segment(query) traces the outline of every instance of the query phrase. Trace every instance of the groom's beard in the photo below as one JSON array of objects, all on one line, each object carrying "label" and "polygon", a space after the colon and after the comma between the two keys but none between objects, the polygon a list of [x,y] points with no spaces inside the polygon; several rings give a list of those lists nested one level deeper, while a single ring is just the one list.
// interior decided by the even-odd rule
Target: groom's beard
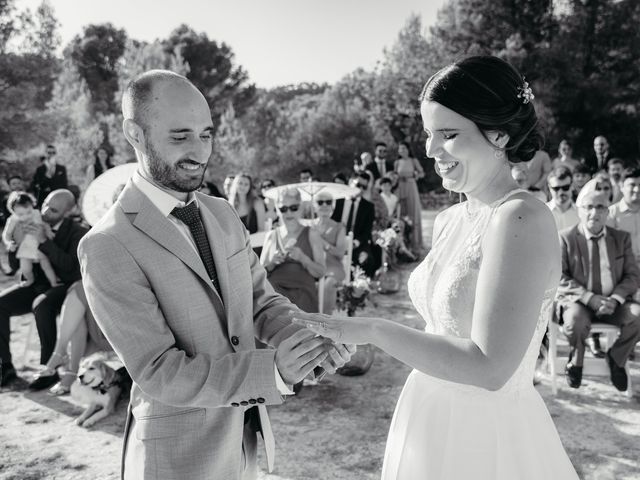
[{"label": "groom's beard", "polygon": [[206,165],[202,170],[200,177],[181,178],[178,168],[181,162],[188,162],[187,159],[179,161],[172,165],[164,161],[160,155],[150,142],[146,141],[147,156],[149,161],[149,171],[152,178],[155,182],[167,188],[178,192],[187,193],[195,191],[199,189],[203,182],[206,169]]}]

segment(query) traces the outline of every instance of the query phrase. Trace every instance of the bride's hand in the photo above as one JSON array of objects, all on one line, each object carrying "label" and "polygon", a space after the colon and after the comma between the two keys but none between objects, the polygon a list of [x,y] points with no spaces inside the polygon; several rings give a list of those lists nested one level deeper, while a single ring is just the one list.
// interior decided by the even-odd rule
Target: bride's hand
[{"label": "bride's hand", "polygon": [[292,323],[300,325],[305,327],[319,335],[340,343],[347,344],[365,344],[370,342],[371,319],[363,317],[333,317],[328,315],[316,313],[308,313],[300,311],[292,314]]}]

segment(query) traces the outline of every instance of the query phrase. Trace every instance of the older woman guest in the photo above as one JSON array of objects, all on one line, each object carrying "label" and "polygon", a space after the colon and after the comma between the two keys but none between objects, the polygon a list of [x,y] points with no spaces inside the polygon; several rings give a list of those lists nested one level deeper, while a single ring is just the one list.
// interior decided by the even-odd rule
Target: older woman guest
[{"label": "older woman guest", "polygon": [[409,217],[412,221],[411,240],[411,248],[415,253],[419,253],[422,247],[421,206],[419,194],[417,186],[416,179],[424,177],[424,172],[418,160],[411,156],[409,144],[405,142],[400,142],[398,148],[398,159],[396,160],[394,168],[399,177],[399,185],[396,193],[399,198],[401,215]]},{"label": "older woman guest", "polygon": [[279,217],[279,226],[267,233],[265,239],[260,259],[268,273],[267,277],[276,291],[285,296],[305,312],[318,312],[318,300],[316,280],[325,274],[325,264],[323,246],[323,241],[317,231],[301,223],[301,195],[297,189],[287,189],[281,193],[276,204]]},{"label": "older woman guest", "polygon": [[233,181],[229,190],[229,201],[236,210],[242,222],[248,230],[250,234],[265,230],[266,211],[264,203],[254,192],[251,176],[245,173],[240,173],[234,177]]},{"label": "older woman guest", "polygon": [[336,306],[336,300],[337,286],[345,280],[345,274],[342,261],[347,249],[347,242],[345,228],[342,224],[331,219],[335,204],[332,196],[330,193],[322,191],[315,195],[315,206],[316,218],[310,222],[313,229],[318,233],[323,244],[323,249],[325,252],[326,274],[324,297],[323,312],[331,314]]}]

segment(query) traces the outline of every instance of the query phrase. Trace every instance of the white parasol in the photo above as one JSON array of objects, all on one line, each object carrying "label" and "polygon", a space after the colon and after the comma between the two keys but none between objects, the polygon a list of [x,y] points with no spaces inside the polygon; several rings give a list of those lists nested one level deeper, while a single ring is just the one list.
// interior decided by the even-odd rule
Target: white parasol
[{"label": "white parasol", "polygon": [[86,222],[90,225],[95,225],[115,202],[120,193],[137,168],[138,164],[137,162],[119,165],[112,168],[103,173],[90,183],[84,195],[82,202],[82,211]]},{"label": "white parasol", "polygon": [[313,201],[315,195],[321,192],[331,194],[333,199],[348,198],[356,196],[360,191],[358,188],[331,182],[303,182],[278,186],[265,191],[264,196],[277,202],[280,192],[288,189],[295,188],[299,190],[303,201]]}]

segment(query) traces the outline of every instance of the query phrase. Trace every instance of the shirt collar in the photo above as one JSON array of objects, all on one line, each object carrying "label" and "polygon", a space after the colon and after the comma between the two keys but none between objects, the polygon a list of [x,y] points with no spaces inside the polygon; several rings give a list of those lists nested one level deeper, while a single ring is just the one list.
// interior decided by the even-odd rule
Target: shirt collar
[{"label": "shirt collar", "polygon": [[582,226],[582,229],[585,236],[587,240],[591,240],[593,238],[604,238],[607,234],[607,227],[605,226],[601,232],[597,235],[595,235],[589,232],[586,228],[586,227]]},{"label": "shirt collar", "polygon": [[622,213],[629,211],[630,209],[629,205],[626,203],[624,199],[621,199],[619,203],[619,211]]},{"label": "shirt collar", "polygon": [[64,220],[64,218],[51,227],[52,231],[56,234],[62,224]]},{"label": "shirt collar", "polygon": [[136,170],[133,175],[132,179],[133,183],[152,203],[165,217],[169,217],[173,209],[177,207],[183,207],[187,204],[195,201],[197,206],[197,200],[193,192],[189,192],[187,202],[183,202],[177,199],[166,191],[160,188],[145,178]]},{"label": "shirt collar", "polygon": [[550,200],[547,205],[548,205],[551,210],[556,210],[561,213],[566,213],[572,210],[575,210],[575,206],[572,200],[570,203],[570,205],[568,209],[564,211],[561,210],[554,200]]}]

